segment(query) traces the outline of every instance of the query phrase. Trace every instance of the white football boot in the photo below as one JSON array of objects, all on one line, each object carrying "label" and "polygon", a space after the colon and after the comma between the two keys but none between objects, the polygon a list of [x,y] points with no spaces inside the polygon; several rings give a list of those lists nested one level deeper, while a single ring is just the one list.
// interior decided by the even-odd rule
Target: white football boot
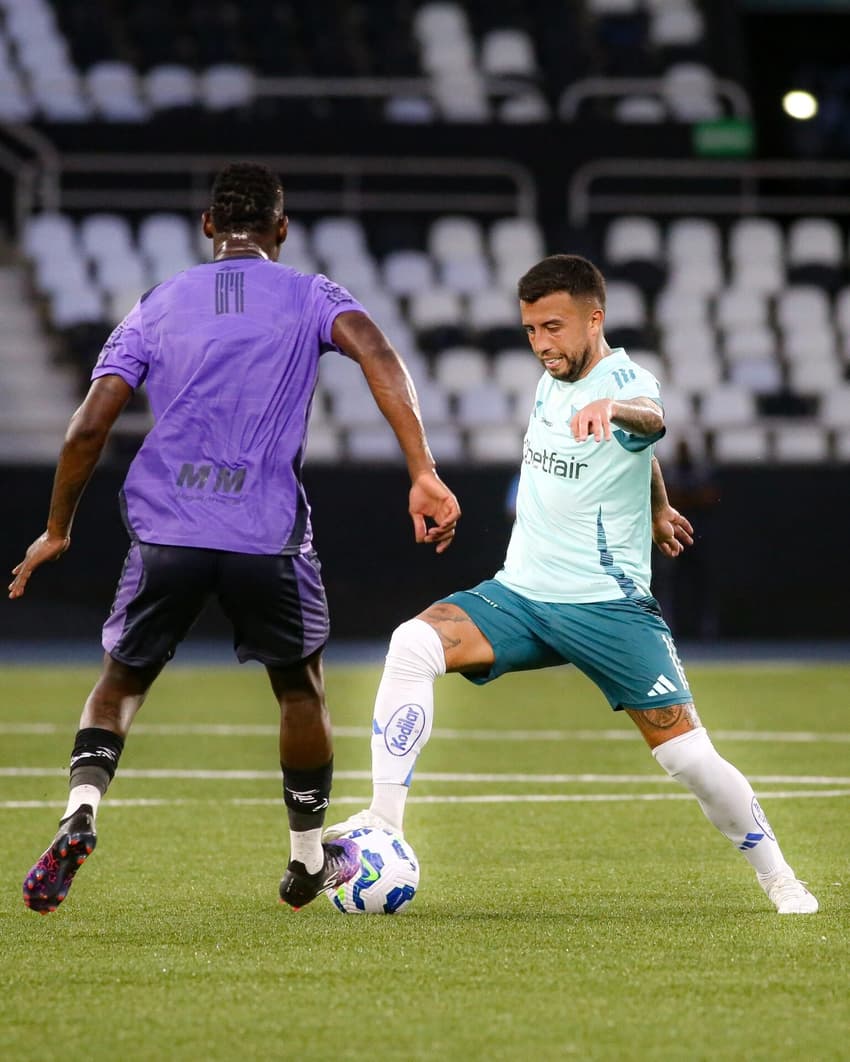
[{"label": "white football boot", "polygon": [[403,831],[395,827],[385,819],[368,809],[365,809],[354,814],[344,821],[332,825],[326,828],[323,833],[323,842],[332,841],[355,830],[367,828],[386,830],[395,834],[399,837],[403,837]]},{"label": "white football boot", "polygon": [[817,912],[819,908],[818,900],[808,891],[803,882],[798,881],[790,868],[788,872],[782,872],[761,883],[769,898],[774,904],[779,914],[809,914]]}]

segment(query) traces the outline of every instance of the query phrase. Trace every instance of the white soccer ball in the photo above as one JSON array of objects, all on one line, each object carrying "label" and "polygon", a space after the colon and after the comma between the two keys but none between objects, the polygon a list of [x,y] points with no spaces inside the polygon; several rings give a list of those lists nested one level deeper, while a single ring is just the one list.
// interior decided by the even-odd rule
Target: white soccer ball
[{"label": "white soccer ball", "polygon": [[357,844],[360,850],[361,869],[359,874],[327,895],[336,908],[344,914],[396,914],[409,906],[415,896],[419,880],[419,863],[414,851],[405,839],[387,830],[363,828],[354,830],[345,835]]}]

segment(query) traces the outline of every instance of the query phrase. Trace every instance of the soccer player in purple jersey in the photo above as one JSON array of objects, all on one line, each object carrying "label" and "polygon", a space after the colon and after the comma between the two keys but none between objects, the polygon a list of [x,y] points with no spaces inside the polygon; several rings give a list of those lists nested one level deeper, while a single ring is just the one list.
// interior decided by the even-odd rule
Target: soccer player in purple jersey
[{"label": "soccer player in purple jersey", "polygon": [[34,570],[68,550],[74,513],[113,425],[135,388],[144,382],[155,422],[128,470],[120,501],[131,543],[112,608],[103,630],[104,668],[84,706],[70,761],[70,796],[56,836],[24,879],[23,900],[32,911],[51,912],[64,900],[77,869],[96,846],[96,810],[113,777],[130,727],[152,684],[197,617],[208,595],[215,595],[232,624],[237,658],[263,662],[280,707],[280,760],[291,841],[290,860],[280,885],[280,898],[295,909],[353,876],[360,866],[355,847],[346,839],[322,844],[322,828],[332,783],[332,731],[324,694],[321,655],[329,634],[327,606],[300,472],[320,355],[335,348],[358,363],[406,458],[411,481],[409,505],[416,540],[446,550],[461,512],[456,498],[438,477],[420,416],[414,385],[398,353],[349,292],[322,275],[305,275],[277,262],[287,229],[281,182],[264,166],[245,162],[228,165],[216,178],[202,230],[213,242],[214,260],[180,273],[145,293],[109,337],[93,371],[89,394],[71,419],[57,467],[46,528],[13,571],[9,598],[20,598]]}]

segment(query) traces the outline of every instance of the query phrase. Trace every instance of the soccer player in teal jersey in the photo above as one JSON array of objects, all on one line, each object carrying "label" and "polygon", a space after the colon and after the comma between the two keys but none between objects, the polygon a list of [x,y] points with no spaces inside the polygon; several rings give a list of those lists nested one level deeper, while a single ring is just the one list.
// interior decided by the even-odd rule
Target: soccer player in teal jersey
[{"label": "soccer player in teal jersey", "polygon": [[815,913],[819,905],[787,863],[748,781],[718,754],[699,719],[671,633],[650,591],[650,552],[652,539],[671,557],[692,542],[690,524],[670,506],[652,444],[664,435],[663,405],[657,381],[620,348],[611,349],[604,339],[605,283],[596,266],[577,255],[554,255],[538,263],[521,278],[518,288],[523,326],[543,370],[524,442],[514,527],[503,568],[491,579],[437,602],[393,632],[375,705],[372,740],[372,806],[324,832],[329,840],[360,826],[384,826],[401,832],[406,799],[415,763],[433,728],[433,680],[447,672],[456,672],[481,685],[507,672],[573,663],[598,685],[614,710],[624,710],[636,724],[660,766],[694,794],[706,816],[743,853],[779,914]]}]

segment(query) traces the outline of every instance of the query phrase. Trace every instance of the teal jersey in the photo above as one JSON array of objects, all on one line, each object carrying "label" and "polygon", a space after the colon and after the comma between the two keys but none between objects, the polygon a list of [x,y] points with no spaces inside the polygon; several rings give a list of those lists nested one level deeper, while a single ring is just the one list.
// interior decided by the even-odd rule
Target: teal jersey
[{"label": "teal jersey", "polygon": [[523,446],[523,457],[516,503],[516,518],[504,565],[494,578],[510,589],[533,600],[570,603],[606,601],[650,596],[651,530],[650,486],[652,446],[664,433],[642,438],[613,427],[611,441],[577,443],[570,430],[570,421],[576,412],[599,398],[630,399],[644,396],[661,402],[658,382],[651,374],[632,361],[621,347],[600,361],[587,376],[571,384],[545,374],[540,381]]}]

